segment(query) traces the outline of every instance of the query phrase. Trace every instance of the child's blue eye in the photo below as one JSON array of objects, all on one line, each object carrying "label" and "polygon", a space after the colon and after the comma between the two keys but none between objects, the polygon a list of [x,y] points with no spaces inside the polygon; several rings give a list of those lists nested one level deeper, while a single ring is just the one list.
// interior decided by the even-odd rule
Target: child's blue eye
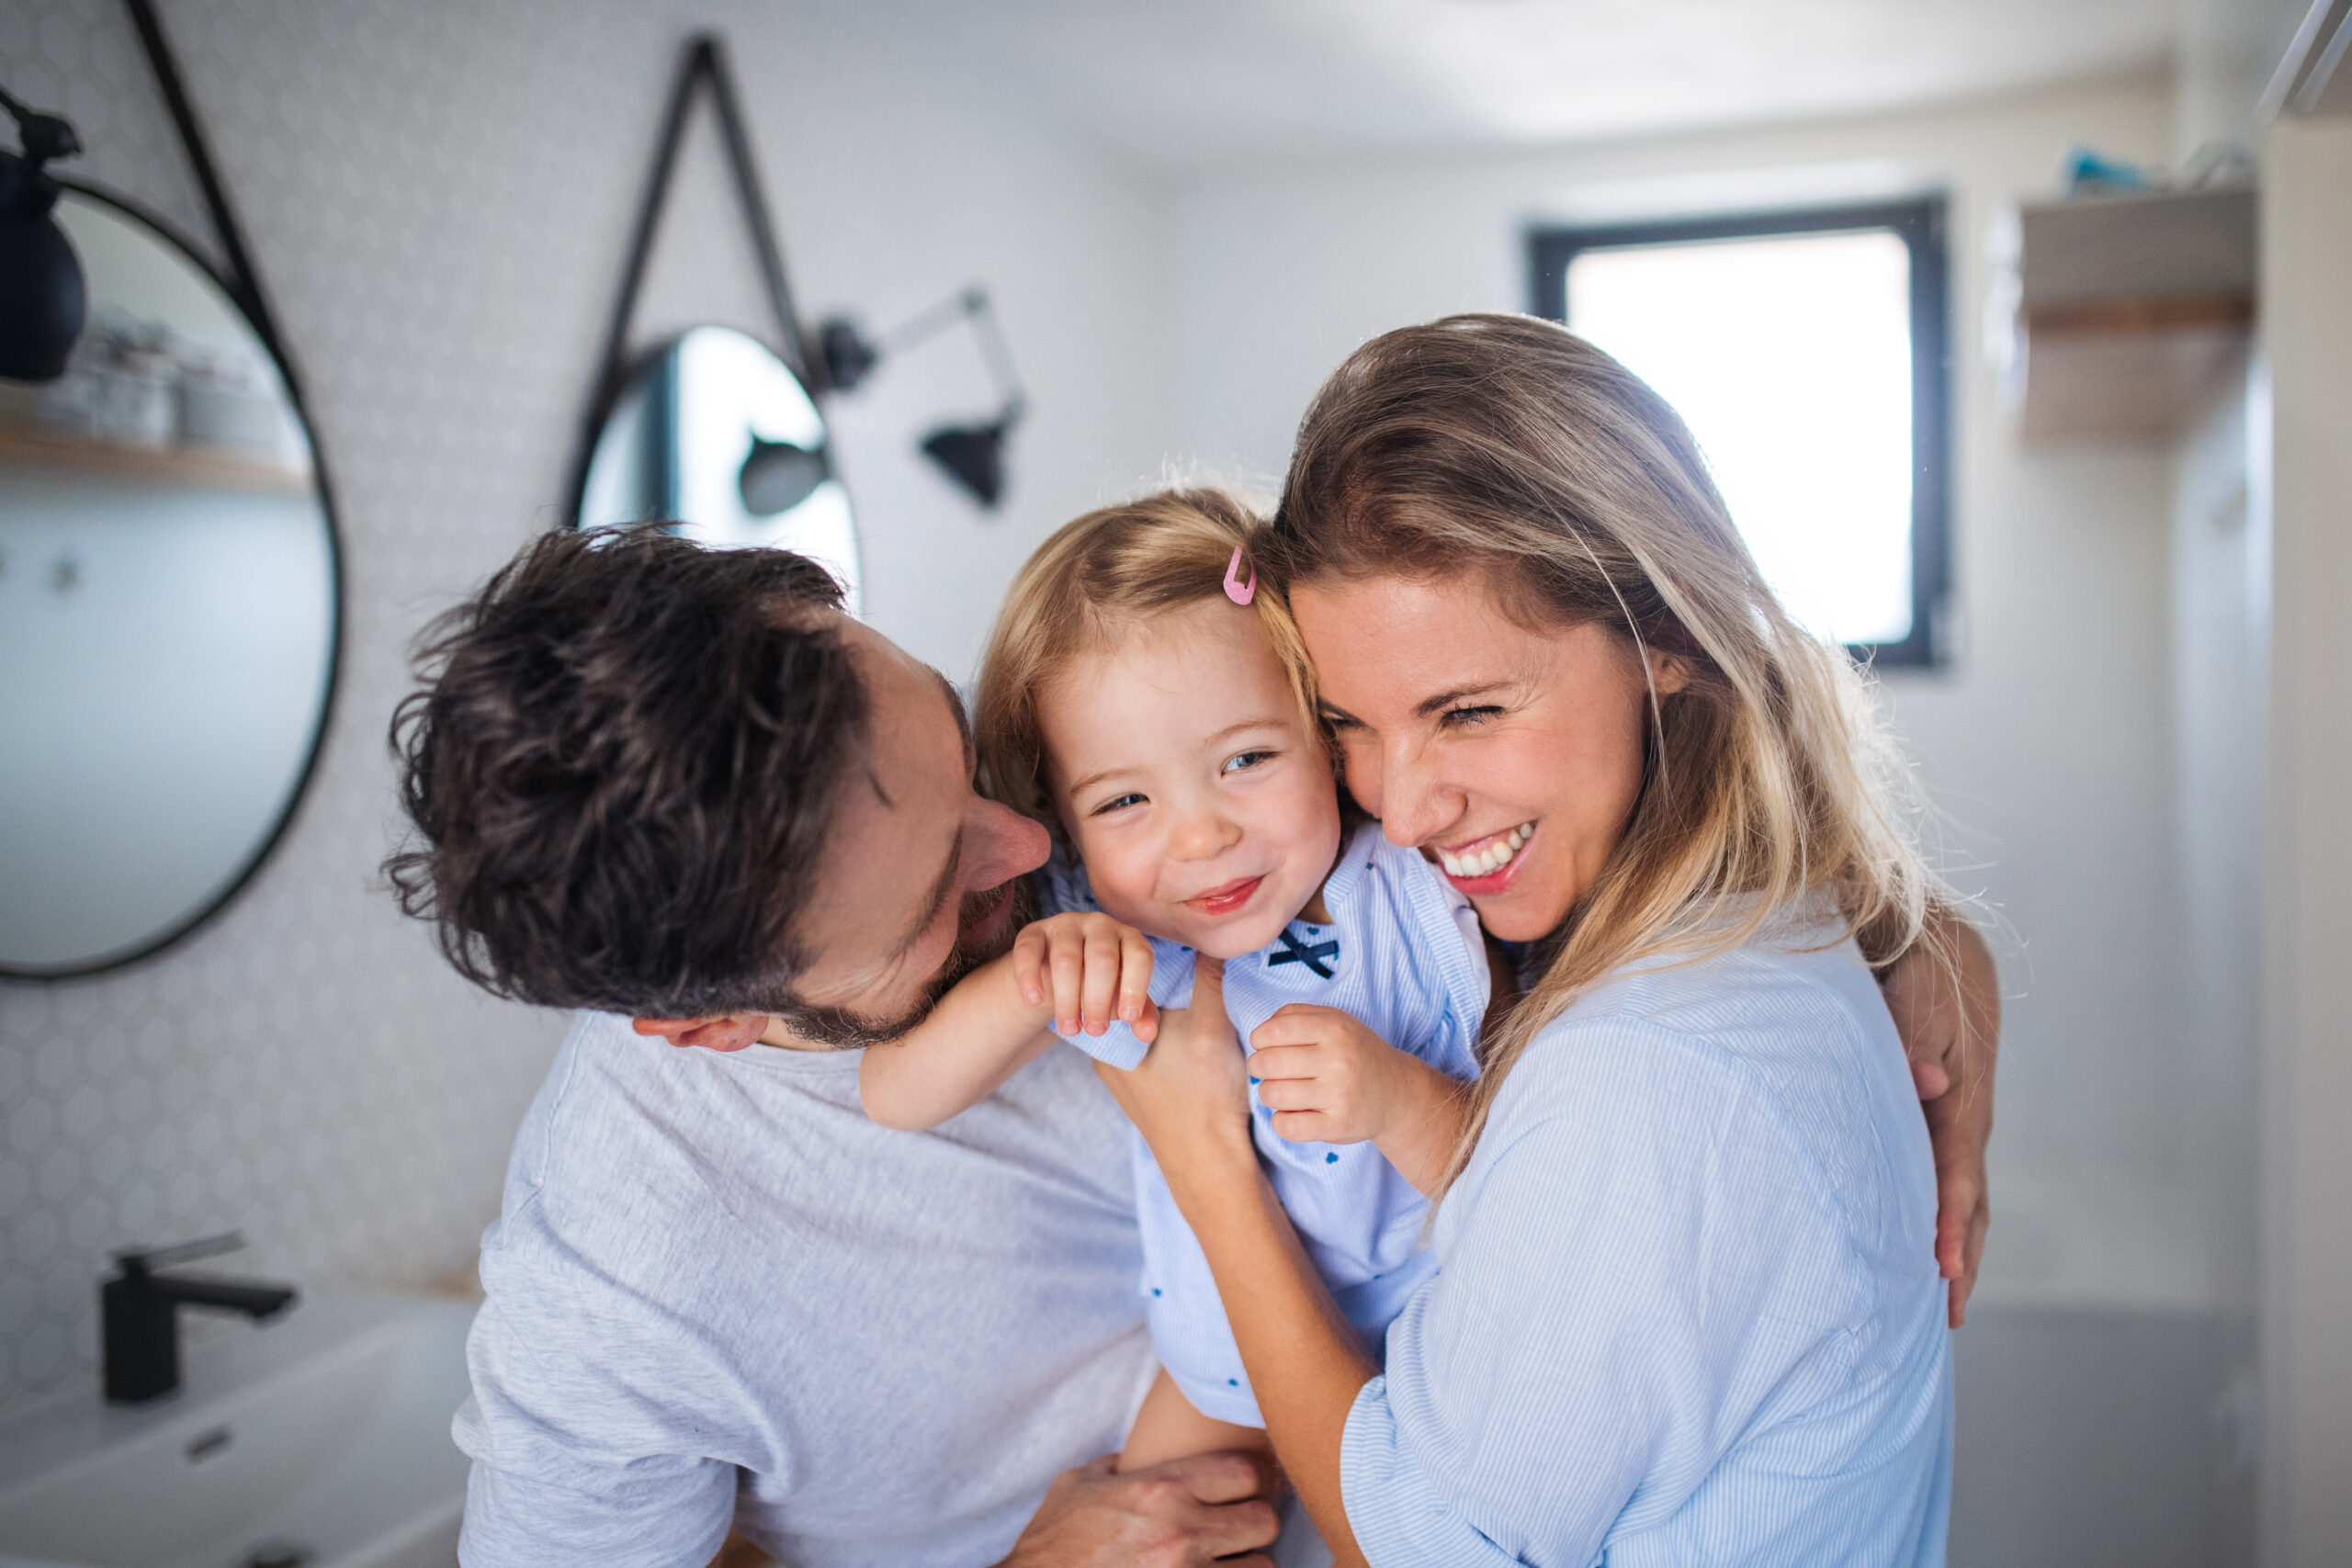
[{"label": "child's blue eye", "polygon": [[1221,769],[1221,773],[1229,773],[1255,766],[1274,757],[1276,753],[1270,750],[1244,751],[1227,761]]},{"label": "child's blue eye", "polygon": [[1147,797],[1137,793],[1130,793],[1105,802],[1096,807],[1090,815],[1100,816],[1130,806],[1144,803]]}]

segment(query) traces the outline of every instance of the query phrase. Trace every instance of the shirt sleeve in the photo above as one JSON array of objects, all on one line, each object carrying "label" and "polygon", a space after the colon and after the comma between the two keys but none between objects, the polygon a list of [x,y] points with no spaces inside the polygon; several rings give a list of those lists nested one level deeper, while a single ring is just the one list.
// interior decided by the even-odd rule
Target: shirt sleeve
[{"label": "shirt sleeve", "polygon": [[1842,1375],[1858,1284],[1841,1233],[1827,1216],[1815,1173],[1769,1098],[1738,1068],[1654,1024],[1613,1019],[1547,1031],[1522,1059],[1486,1134],[1497,1151],[1476,1160],[1449,1202],[1463,1208],[1440,1224],[1443,1270],[1413,1298],[1388,1334],[1385,1374],[1363,1389],[1346,1424],[1340,1464],[1347,1515],[1370,1563],[1587,1568],[1616,1537],[1665,1520],[1687,1500],[1745,1429]]},{"label": "shirt sleeve", "polygon": [[734,1467],[706,1460],[658,1476],[614,1469],[600,1476],[583,1468],[575,1485],[560,1485],[503,1471],[477,1459],[471,1469],[458,1556],[464,1568],[573,1568],[587,1562],[619,1568],[704,1568],[722,1547],[732,1516],[737,1481]]},{"label": "shirt sleeve", "polygon": [[665,1272],[654,1254],[668,1245],[671,1226],[642,1225],[636,1252],[592,1258],[573,1248],[567,1227],[537,1193],[512,1208],[484,1244],[482,1269],[488,1296],[468,1337],[471,1392],[452,1422],[452,1437],[473,1461],[460,1544],[464,1568],[551,1568],[590,1562],[619,1568],[704,1568],[722,1542],[733,1514],[739,1461],[764,1462],[748,1445],[755,1428],[738,1383],[696,1337],[647,1299],[639,1275]]}]

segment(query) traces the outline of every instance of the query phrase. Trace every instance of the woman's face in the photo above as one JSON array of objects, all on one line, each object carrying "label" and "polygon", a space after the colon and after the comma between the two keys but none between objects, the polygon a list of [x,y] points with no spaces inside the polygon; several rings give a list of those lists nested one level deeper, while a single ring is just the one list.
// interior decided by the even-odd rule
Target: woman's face
[{"label": "woman's face", "polygon": [[[1314,662],[1327,716],[1337,730],[1351,790],[1394,843],[1419,848],[1473,904],[1488,931],[1504,940],[1529,941],[1552,931],[1593,884],[1622,834],[1638,794],[1644,768],[1650,683],[1631,639],[1594,624],[1532,630],[1509,615],[1483,579],[1470,574],[1438,579],[1390,577],[1306,585],[1293,592],[1292,608]],[[1650,674],[1662,699],[1686,683],[1680,662],[1653,651]]]}]

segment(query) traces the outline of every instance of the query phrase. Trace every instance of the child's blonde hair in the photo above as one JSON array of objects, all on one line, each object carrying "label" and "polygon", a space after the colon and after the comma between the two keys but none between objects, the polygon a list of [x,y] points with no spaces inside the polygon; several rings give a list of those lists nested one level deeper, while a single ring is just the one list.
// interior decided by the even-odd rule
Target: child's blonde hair
[{"label": "child's blonde hair", "polygon": [[[980,669],[975,702],[975,738],[985,783],[994,798],[1060,832],[1045,778],[1046,758],[1039,708],[1040,694],[1079,657],[1105,649],[1134,624],[1205,600],[1228,601],[1226,580],[1240,549],[1239,581],[1253,580],[1249,547],[1261,520],[1240,499],[1213,487],[1180,487],[1087,513],[1064,525],[1036,549],[1016,577],[992,631]],[[1234,614],[1255,614],[1287,676],[1308,735],[1317,735],[1311,669],[1283,600],[1270,582],[1259,582],[1248,611],[1234,604]]]}]

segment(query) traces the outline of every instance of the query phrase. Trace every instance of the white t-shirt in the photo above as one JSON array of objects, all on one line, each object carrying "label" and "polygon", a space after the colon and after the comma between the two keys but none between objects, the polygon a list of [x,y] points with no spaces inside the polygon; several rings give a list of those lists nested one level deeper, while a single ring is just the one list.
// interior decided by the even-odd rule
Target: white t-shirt
[{"label": "white t-shirt", "polygon": [[517,1135],[500,1219],[484,1236],[484,1305],[468,1348],[474,1388],[453,1429],[474,1462],[460,1552],[467,1568],[704,1568],[729,1525],[794,1568],[975,1568],[1009,1551],[1056,1473],[1120,1447],[1153,1369],[1134,1283],[1139,1266],[1125,1122],[1078,1053],[1050,1050],[987,1100],[927,1134],[876,1127],[859,1108],[856,1053],[804,1053],[758,1046],[727,1055],[636,1036],[624,1018],[582,1013]]}]

